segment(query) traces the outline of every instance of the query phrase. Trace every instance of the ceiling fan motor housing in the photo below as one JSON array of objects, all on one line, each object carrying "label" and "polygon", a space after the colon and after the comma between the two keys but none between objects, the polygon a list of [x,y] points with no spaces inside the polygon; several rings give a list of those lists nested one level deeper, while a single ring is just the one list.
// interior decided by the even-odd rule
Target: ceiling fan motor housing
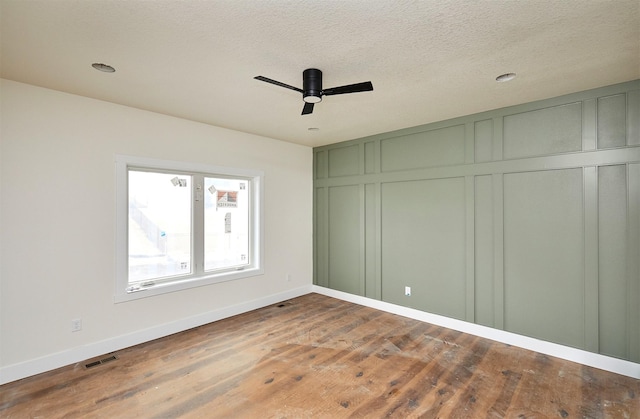
[{"label": "ceiling fan motor housing", "polygon": [[321,70],[312,68],[304,70],[303,75],[303,100],[308,103],[319,103],[322,99],[322,74]]}]

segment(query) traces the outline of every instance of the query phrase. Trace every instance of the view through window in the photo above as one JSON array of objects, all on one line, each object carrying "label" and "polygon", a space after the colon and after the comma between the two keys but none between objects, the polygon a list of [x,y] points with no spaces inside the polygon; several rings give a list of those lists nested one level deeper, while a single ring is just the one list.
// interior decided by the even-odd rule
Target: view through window
[{"label": "view through window", "polygon": [[228,169],[224,173],[178,170],[173,170],[167,162],[167,168],[138,166],[124,160],[120,165],[125,172],[121,173],[119,189],[126,191],[126,226],[118,226],[119,236],[125,230],[127,236],[117,241],[122,244],[126,243],[126,256],[119,255],[119,275],[126,275],[126,280],[120,279],[118,288],[129,294],[168,284],[204,279],[210,282],[233,279],[241,271],[251,271],[255,274],[260,273],[259,250],[259,187],[260,175],[235,175]]}]

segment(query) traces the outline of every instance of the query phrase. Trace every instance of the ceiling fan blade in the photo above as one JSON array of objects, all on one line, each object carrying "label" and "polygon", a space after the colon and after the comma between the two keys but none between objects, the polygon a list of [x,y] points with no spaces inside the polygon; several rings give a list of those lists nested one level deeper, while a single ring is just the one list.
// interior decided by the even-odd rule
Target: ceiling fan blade
[{"label": "ceiling fan blade", "polygon": [[373,87],[372,82],[368,81],[364,82],[348,85],[325,89],[322,92],[323,95],[334,95],[352,93],[368,91],[373,91]]},{"label": "ceiling fan blade", "polygon": [[253,78],[257,80],[258,80],[272,84],[294,90],[298,92],[303,93],[303,90],[301,89],[287,84],[271,79],[261,76],[257,76]]},{"label": "ceiling fan blade", "polygon": [[311,114],[313,112],[314,104],[315,103],[311,103],[305,102],[301,115]]}]

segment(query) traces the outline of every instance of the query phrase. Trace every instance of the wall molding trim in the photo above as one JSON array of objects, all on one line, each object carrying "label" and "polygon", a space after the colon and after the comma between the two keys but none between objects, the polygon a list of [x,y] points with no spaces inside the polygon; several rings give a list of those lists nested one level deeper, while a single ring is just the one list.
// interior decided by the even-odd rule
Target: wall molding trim
[{"label": "wall molding trim", "polygon": [[313,284],[312,292],[335,298],[379,310],[444,327],[458,331],[551,356],[633,378],[640,379],[640,364],[590,352],[513,333],[439,315],[386,302],[331,289]]},{"label": "wall molding trim", "polygon": [[0,385],[76,363],[98,356],[116,351],[220,320],[274,304],[290,299],[311,293],[313,287],[309,285],[266,296],[209,312],[163,324],[142,330],[77,347],[28,361],[6,366],[0,368]]}]

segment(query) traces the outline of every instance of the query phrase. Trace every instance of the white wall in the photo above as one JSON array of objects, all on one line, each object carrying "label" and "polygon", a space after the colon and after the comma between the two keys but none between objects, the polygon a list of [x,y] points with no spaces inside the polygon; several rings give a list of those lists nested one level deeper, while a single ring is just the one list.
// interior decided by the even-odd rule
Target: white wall
[{"label": "white wall", "polygon": [[[14,82],[1,80],[0,205],[0,384],[68,362],[82,361],[79,357],[101,355],[96,352],[175,330],[222,313],[231,313],[310,290],[312,278],[312,149],[306,147]],[[113,303],[115,256],[115,215],[114,156],[122,154],[223,166],[262,170],[265,174],[265,275],[117,304]],[[82,318],[83,331],[72,333],[69,322],[75,318]]]}]

